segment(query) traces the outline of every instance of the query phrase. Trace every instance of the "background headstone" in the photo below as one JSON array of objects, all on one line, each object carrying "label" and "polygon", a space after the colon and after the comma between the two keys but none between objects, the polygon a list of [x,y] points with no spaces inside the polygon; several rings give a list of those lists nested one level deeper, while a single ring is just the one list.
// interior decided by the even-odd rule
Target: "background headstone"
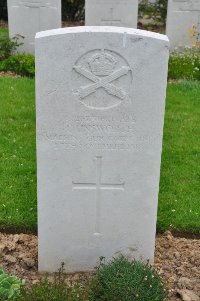
[{"label": "background headstone", "polygon": [[138,10],[138,0],[86,0],[85,7],[85,24],[89,26],[115,26],[130,27],[137,28]]},{"label": "background headstone", "polygon": [[34,46],[35,34],[40,31],[44,30],[57,28],[61,27],[61,0],[8,0],[8,15],[9,31],[9,35],[11,38],[17,34],[24,36],[24,39],[21,41],[25,44],[19,48],[17,52],[24,52],[34,54]]},{"label": "background headstone", "polygon": [[38,33],[36,37],[36,82],[37,104],[37,144],[39,237],[39,271],[56,271],[64,261],[67,272],[92,270],[97,264],[101,255],[108,259],[121,253],[131,258],[153,260],[156,227],[157,205],[164,116],[168,58],[168,39],[164,35],[132,29],[112,27],[80,27],[62,29]]},{"label": "background headstone", "polygon": [[192,27],[194,25],[200,28],[200,0],[168,0],[168,5],[167,26],[166,33],[169,38],[170,42],[170,47],[172,50],[176,47],[192,46],[193,43],[190,37],[190,30]]}]

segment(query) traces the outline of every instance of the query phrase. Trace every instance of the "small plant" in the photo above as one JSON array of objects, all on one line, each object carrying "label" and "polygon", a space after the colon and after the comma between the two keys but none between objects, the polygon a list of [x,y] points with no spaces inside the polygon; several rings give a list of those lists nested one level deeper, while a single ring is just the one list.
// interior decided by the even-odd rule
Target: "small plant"
[{"label": "small plant", "polygon": [[4,34],[0,32],[0,61],[2,61],[10,57],[13,53],[19,46],[23,45],[22,41],[21,43],[19,40],[24,38],[20,35],[17,35],[12,38],[9,38],[8,35]]},{"label": "small plant", "polygon": [[54,275],[54,280],[53,282],[49,282],[47,276],[41,282],[37,284],[32,286],[32,288],[23,288],[20,295],[17,300],[18,301],[86,301],[86,300],[83,296],[83,290],[80,286],[76,285],[71,285],[71,286],[65,283],[64,268],[63,264],[62,266],[59,270],[59,272]]},{"label": "small plant", "polygon": [[196,80],[200,80],[200,53],[199,49],[190,48],[186,48],[181,51],[177,52],[177,50],[170,54],[169,65],[168,78],[171,79],[183,79]]},{"label": "small plant", "polygon": [[114,259],[107,264],[101,263],[97,272],[93,279],[91,281],[89,288],[89,299],[92,301],[149,301],[161,301],[165,299],[165,294],[162,281],[159,277],[155,270],[147,264],[141,262],[133,261],[129,261],[123,257],[119,257],[121,258]]},{"label": "small plant", "polygon": [[11,71],[16,73],[22,76],[34,77],[35,73],[35,59],[33,55],[27,54],[17,54],[8,58],[1,62],[0,63],[0,71]]},{"label": "small plant", "polygon": [[22,281],[15,276],[11,276],[6,274],[3,270],[4,269],[0,268],[0,300],[8,300],[10,299],[15,300],[16,298],[20,293],[20,288],[24,283],[23,279]]}]

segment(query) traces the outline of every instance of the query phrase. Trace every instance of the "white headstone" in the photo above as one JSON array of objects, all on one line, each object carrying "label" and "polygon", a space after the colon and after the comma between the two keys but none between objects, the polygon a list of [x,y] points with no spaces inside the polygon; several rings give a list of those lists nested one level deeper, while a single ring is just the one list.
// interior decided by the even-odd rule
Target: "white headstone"
[{"label": "white headstone", "polygon": [[85,5],[85,24],[88,26],[117,26],[130,27],[137,28],[138,8],[138,0],[86,0]]},{"label": "white headstone", "polygon": [[18,34],[23,35],[24,39],[19,41],[21,41],[25,44],[16,50],[19,52],[24,52],[34,54],[34,46],[35,34],[40,31],[57,28],[61,28],[61,0],[7,0],[8,11],[9,29],[9,35],[11,38]]},{"label": "white headstone", "polygon": [[200,32],[200,0],[168,0],[168,7],[167,24],[166,33],[169,38],[170,42],[170,47],[172,50],[176,47],[192,46],[193,42],[190,36],[190,30],[192,27],[194,25],[198,27]]},{"label": "white headstone", "polygon": [[161,155],[168,59],[168,40],[166,36],[154,33],[137,30],[114,27],[80,27],[62,29],[38,33],[36,37],[36,82],[37,104],[37,141],[39,240],[39,271],[56,271],[64,261],[67,272],[92,270],[97,264],[101,255],[108,259],[121,253],[133,258],[154,260],[154,250]]}]

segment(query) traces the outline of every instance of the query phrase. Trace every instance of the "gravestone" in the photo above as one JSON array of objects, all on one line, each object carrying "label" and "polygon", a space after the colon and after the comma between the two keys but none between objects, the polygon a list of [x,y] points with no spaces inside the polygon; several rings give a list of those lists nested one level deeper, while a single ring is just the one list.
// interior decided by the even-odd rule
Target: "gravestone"
[{"label": "gravestone", "polygon": [[138,0],[86,0],[85,5],[85,24],[88,26],[113,26],[130,27],[137,28],[138,8]]},{"label": "gravestone", "polygon": [[133,258],[153,261],[155,237],[159,180],[167,75],[168,51],[168,40],[166,36],[154,33],[119,27],[77,27],[41,32],[36,35],[37,150],[38,193],[39,271],[56,271],[63,261],[67,272],[92,270],[98,263],[100,256],[104,256],[107,260],[120,254]]},{"label": "gravestone", "polygon": [[170,47],[172,50],[176,47],[192,46],[193,42],[190,36],[190,30],[193,25],[197,26],[199,33],[200,31],[200,0],[168,0],[168,7],[167,24],[166,33],[169,38],[170,42]]},{"label": "gravestone", "polygon": [[40,31],[44,30],[57,28],[61,27],[61,0],[8,0],[7,3],[8,7],[9,33],[10,38],[11,38],[18,34],[23,35],[24,39],[20,39],[24,44],[17,49],[18,52],[24,52],[34,54],[34,46],[35,34]]}]

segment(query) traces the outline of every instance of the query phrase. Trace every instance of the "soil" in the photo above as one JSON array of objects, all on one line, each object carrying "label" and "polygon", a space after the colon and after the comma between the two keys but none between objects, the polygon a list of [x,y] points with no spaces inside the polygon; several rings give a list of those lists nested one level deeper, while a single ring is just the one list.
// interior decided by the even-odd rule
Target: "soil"
[{"label": "soil", "polygon": [[185,301],[195,301],[195,298],[187,299],[186,295],[188,290],[196,295],[196,300],[200,300],[200,280],[200,239],[194,239],[181,237],[174,237],[170,231],[168,231],[163,235],[158,235],[156,240],[156,244],[155,261],[154,266],[158,272],[160,276],[164,279],[169,298],[169,301],[177,301],[181,299]]},{"label": "soil", "polygon": [[[174,237],[170,231],[168,231],[162,235],[158,235],[156,241],[155,261],[154,266],[165,283],[168,296],[168,301],[172,301],[189,300],[193,301],[200,300],[200,239],[197,239]],[[44,275],[37,273],[37,236],[30,234],[10,234],[0,233],[0,266],[2,266],[7,273],[17,275],[17,276],[26,280],[27,285],[36,284]],[[77,282],[83,282],[91,275],[88,273],[77,273],[79,274],[66,275],[66,282],[70,283]],[[49,279],[53,280],[53,275],[49,275]]]},{"label": "soil", "polygon": [[8,23],[6,21],[0,20],[0,28],[3,28],[8,27]]},{"label": "soil", "polygon": [[16,73],[9,71],[4,72],[6,71],[0,71],[0,77],[10,77],[19,78],[20,76],[21,75],[17,75]]}]

